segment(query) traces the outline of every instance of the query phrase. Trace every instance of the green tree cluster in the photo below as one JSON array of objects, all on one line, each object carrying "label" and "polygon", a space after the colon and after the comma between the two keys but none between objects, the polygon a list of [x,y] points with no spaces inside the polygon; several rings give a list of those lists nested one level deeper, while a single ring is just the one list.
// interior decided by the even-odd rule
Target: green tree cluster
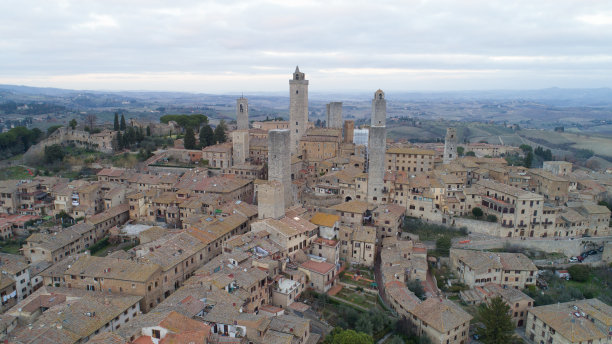
[{"label": "green tree cluster", "polygon": [[590,274],[590,270],[588,266],[584,265],[580,264],[582,265],[572,265],[568,270],[572,280],[579,282],[584,282],[588,280]]},{"label": "green tree cluster", "polygon": [[43,135],[41,130],[37,128],[31,130],[25,127],[15,127],[4,133],[0,133],[0,158],[7,158],[11,156],[23,153],[29,149],[29,147],[36,143],[41,139]]},{"label": "green tree cluster", "polygon": [[73,118],[69,123],[69,125],[73,131],[76,128],[77,124],[77,123],[76,119]]},{"label": "green tree cluster", "polygon": [[120,131],[117,132],[116,140],[117,142],[117,148],[120,149],[131,148],[132,145],[142,142],[145,138],[142,128],[137,128],[130,126],[123,133]]},{"label": "green tree cluster", "polygon": [[58,144],[56,144],[45,147],[44,152],[44,159],[45,163],[49,164],[59,162],[64,158],[65,154],[64,150],[62,146]]},{"label": "green tree cluster", "polygon": [[436,251],[439,255],[444,256],[449,256],[449,252],[452,245],[451,238],[447,236],[439,237],[436,241]]},{"label": "green tree cluster", "polygon": [[481,336],[480,340],[485,344],[511,344],[515,328],[510,313],[510,308],[502,298],[498,296],[491,299],[489,303],[484,303],[479,306],[477,319],[485,326],[477,329],[476,333]]},{"label": "green tree cluster", "polygon": [[339,327],[335,327],[330,334],[328,334],[323,342],[325,344],[373,344],[374,342],[372,336],[362,332],[357,332],[351,329],[343,329]]},{"label": "green tree cluster", "polygon": [[194,114],[190,115],[182,114],[176,114],[174,115],[165,115],[160,118],[161,123],[167,123],[171,121],[175,122],[184,129],[191,128],[195,131],[199,131],[202,124],[208,123],[208,117],[204,115],[200,114]]},{"label": "green tree cluster", "polygon": [[214,144],[214,133],[212,128],[208,124],[204,124],[200,130],[199,135],[199,139],[201,148],[204,148]]},{"label": "green tree cluster", "polygon": [[223,143],[227,141],[226,130],[227,130],[226,125],[224,120],[221,120],[219,124],[220,125],[217,125],[214,131],[214,136],[213,140],[216,144]]},{"label": "green tree cluster", "polygon": [[551,161],[553,160],[553,156],[551,150],[549,149],[544,150],[541,146],[538,146],[534,151],[535,155],[545,161]]},{"label": "green tree cluster", "polygon": [[458,146],[457,149],[457,154],[460,156],[464,156],[464,151],[465,151],[464,147],[460,146]]}]

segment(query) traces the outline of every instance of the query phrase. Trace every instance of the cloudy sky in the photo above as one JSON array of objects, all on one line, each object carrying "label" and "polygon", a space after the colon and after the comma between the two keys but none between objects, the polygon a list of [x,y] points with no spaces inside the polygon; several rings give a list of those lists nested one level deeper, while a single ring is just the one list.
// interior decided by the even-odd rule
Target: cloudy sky
[{"label": "cloudy sky", "polygon": [[235,1],[169,0],[1,0],[0,5],[0,83],[81,89],[190,91],[215,93],[234,92],[275,92],[287,90],[287,80],[297,64],[307,75],[313,91],[365,91],[379,88],[398,91],[505,89],[529,89],[551,87],[612,87],[612,0],[533,0],[473,1],[469,0],[395,1],[326,0],[322,1],[264,0]]}]

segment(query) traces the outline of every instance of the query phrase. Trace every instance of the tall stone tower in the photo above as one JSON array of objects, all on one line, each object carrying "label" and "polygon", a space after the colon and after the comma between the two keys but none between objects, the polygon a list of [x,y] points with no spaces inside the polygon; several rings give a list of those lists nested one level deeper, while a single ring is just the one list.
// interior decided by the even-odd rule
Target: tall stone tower
[{"label": "tall stone tower", "polygon": [[284,206],[287,207],[291,206],[293,197],[292,194],[291,167],[290,140],[290,130],[284,129],[273,129],[268,132],[268,180],[280,182],[283,186],[284,202]]},{"label": "tall stone tower", "polygon": [[346,120],[348,121],[344,121],[343,134],[344,143],[353,143],[354,133],[355,122],[352,120]]},{"label": "tall stone tower", "polygon": [[374,97],[372,101],[372,109],[371,126],[386,126],[386,104],[385,95],[383,91],[379,89],[375,92]]},{"label": "tall stone tower", "polygon": [[236,112],[237,130],[249,130],[248,102],[248,98],[241,97],[236,100]]},{"label": "tall stone tower", "polygon": [[305,132],[307,127],[308,117],[308,80],[305,79],[305,74],[300,72],[299,67],[296,66],[295,72],[293,74],[293,79],[289,81],[290,89],[290,126],[290,145],[291,153],[296,154],[298,153],[299,141]]},{"label": "tall stone tower", "polygon": [[327,111],[327,116],[326,123],[328,128],[342,128],[343,123],[342,122],[342,102],[332,102],[326,105]]},{"label": "tall stone tower", "polygon": [[245,163],[249,155],[250,144],[249,139],[249,134],[248,130],[237,130],[232,132],[233,160],[233,165],[241,165]]},{"label": "tall stone tower", "polygon": [[280,219],[285,215],[284,196],[284,192],[282,183],[275,181],[267,181],[269,182],[259,184],[257,191],[258,211],[258,218],[261,219],[269,218]]},{"label": "tall stone tower", "polygon": [[451,127],[447,129],[445,140],[443,160],[443,164],[447,164],[454,160],[457,156],[457,147],[458,141],[456,129]]},{"label": "tall stone tower", "polygon": [[386,126],[372,126],[369,128],[368,147],[368,173],[367,196],[367,201],[373,203],[382,203],[384,182],[385,168],[384,170],[385,163],[386,137]]},{"label": "tall stone tower", "polygon": [[368,140],[368,174],[367,197],[368,202],[375,203],[381,203],[384,196],[383,190],[384,188],[385,163],[386,141],[386,102],[384,92],[380,89],[375,92],[372,102],[372,110],[371,125],[369,129]]}]

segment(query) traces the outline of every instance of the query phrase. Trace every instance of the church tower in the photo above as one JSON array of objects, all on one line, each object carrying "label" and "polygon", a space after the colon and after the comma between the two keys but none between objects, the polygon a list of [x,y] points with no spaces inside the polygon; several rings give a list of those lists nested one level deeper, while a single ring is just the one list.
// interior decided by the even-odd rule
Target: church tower
[{"label": "church tower", "polygon": [[299,154],[299,141],[305,132],[307,127],[308,119],[308,80],[305,79],[305,74],[300,72],[299,67],[296,66],[295,72],[293,74],[293,78],[289,81],[290,89],[290,121],[289,125],[290,131],[290,148],[292,154]]}]

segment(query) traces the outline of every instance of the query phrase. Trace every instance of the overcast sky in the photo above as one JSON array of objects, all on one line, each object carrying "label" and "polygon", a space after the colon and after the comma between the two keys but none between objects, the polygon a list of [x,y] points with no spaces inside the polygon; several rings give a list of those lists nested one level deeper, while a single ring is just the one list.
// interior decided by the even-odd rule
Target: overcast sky
[{"label": "overcast sky", "polygon": [[189,91],[214,93],[284,91],[288,89],[287,81],[297,64],[309,79],[311,92],[384,90],[407,91],[501,89],[529,89],[551,87],[612,87],[612,0],[536,0],[472,1],[468,0],[394,1],[327,0],[323,1],[262,0],[234,1],[173,0],[169,1],[143,0],[1,0],[0,5],[0,83],[80,89]]}]

